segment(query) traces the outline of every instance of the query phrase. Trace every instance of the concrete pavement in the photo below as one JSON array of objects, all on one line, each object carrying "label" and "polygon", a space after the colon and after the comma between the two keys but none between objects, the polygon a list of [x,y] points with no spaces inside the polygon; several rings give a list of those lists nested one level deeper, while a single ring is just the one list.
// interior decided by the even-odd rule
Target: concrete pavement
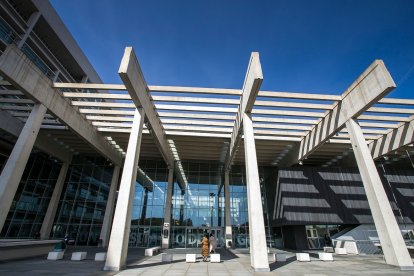
[{"label": "concrete pavement", "polygon": [[[345,275],[413,275],[413,271],[401,271],[396,267],[385,264],[382,255],[370,255],[364,256],[356,255],[334,256],[334,262],[325,262],[317,260],[315,252],[311,254],[311,262],[297,262],[293,252],[274,250],[276,252],[289,254],[287,262],[269,263],[271,272],[256,273],[250,266],[250,256],[247,250],[228,251],[221,249],[217,250],[221,255],[221,263],[203,263],[199,254],[196,263],[185,263],[185,253],[193,253],[200,254],[200,249],[172,249],[163,251],[173,253],[173,263],[161,263],[161,255],[150,257],[144,257],[144,249],[132,248],[128,250],[127,269],[119,272],[113,272],[103,271],[104,262],[96,262],[93,258],[95,252],[102,252],[102,249],[89,247],[68,249],[63,260],[57,261],[48,261],[45,257],[0,263],[0,275],[4,276],[15,275],[64,275],[68,276],[77,275],[153,275],[165,275],[169,276],[182,275],[194,276],[203,275],[221,276],[234,275],[240,276],[249,275],[298,275],[302,276]],[[78,262],[69,260],[72,251],[88,251],[88,256],[86,260]]]}]

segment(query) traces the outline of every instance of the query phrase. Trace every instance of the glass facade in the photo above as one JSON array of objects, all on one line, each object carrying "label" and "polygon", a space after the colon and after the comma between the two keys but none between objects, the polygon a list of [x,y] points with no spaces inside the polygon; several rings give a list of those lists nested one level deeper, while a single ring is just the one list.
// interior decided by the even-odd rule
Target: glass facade
[{"label": "glass facade", "polygon": [[92,157],[78,157],[74,158],[67,174],[59,205],[52,230],[51,237],[56,238],[63,238],[67,232],[71,239],[75,239],[75,245],[97,245],[102,226],[112,176],[113,168],[105,159]]},{"label": "glass facade", "polygon": [[163,161],[158,161],[144,160],[139,162],[140,173],[138,172],[137,180],[135,186],[135,194],[132,212],[131,225],[129,244],[130,247],[144,247],[161,246],[161,232],[164,220],[164,215],[165,199],[167,191],[168,177],[168,168]]},{"label": "glass facade", "polygon": [[61,165],[58,161],[42,154],[32,154],[28,161],[21,180],[10,209],[4,226],[1,233],[1,238],[34,238],[39,236],[40,229],[56,182],[60,171]]},{"label": "glass facade", "polygon": [[172,247],[180,248],[187,247],[201,247],[201,241],[202,235],[206,232],[213,232],[218,240],[218,246],[224,244],[222,227],[224,227],[224,197],[222,165],[215,163],[187,162],[183,162],[182,165],[189,184],[183,189],[175,182],[172,201],[172,213],[170,242]]},{"label": "glass facade", "polygon": [[[213,232],[217,238],[219,246],[224,246],[225,209],[224,190],[224,175],[222,163],[196,162],[181,162],[189,185],[183,188],[174,181],[172,201],[170,246],[174,248],[186,248],[201,247],[200,241],[204,233]],[[98,246],[113,170],[113,166],[103,158],[75,156],[68,171],[52,229],[51,238],[62,238],[67,234],[75,241],[75,245]],[[43,155],[31,155],[13,205],[2,233],[2,237],[25,238],[37,237],[62,164]],[[168,168],[162,160],[140,160],[137,175],[131,221],[131,229],[129,243],[129,247],[149,247],[161,245],[161,234],[164,221],[165,204],[168,184]],[[230,209],[233,232],[233,243],[236,248],[248,248],[249,238],[247,203],[247,190],[244,166],[233,166],[230,176]]]},{"label": "glass facade", "polygon": [[245,248],[249,247],[249,233],[248,216],[247,193],[245,170],[244,166],[233,166],[230,175],[230,205],[231,221],[233,236],[233,245],[237,248]]}]

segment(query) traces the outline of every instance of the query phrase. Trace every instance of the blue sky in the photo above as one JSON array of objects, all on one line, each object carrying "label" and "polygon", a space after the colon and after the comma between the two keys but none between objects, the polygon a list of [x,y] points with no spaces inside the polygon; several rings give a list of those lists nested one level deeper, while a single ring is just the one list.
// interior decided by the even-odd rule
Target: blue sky
[{"label": "blue sky", "polygon": [[105,83],[121,83],[117,73],[124,47],[133,45],[148,84],[230,88],[241,88],[251,51],[259,51],[264,77],[262,90],[341,94],[374,59],[383,59],[397,84],[390,96],[402,98],[414,98],[414,0],[352,0],[333,1],[325,0],[290,0],[276,1],[255,0],[222,1],[180,0],[151,1],[113,0],[76,0],[66,1],[50,0],[53,5]]}]

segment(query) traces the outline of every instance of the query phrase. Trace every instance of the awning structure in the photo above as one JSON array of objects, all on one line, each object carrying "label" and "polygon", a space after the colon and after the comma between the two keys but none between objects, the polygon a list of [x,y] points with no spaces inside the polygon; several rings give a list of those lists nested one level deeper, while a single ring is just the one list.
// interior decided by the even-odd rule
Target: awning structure
[{"label": "awning structure", "polygon": [[[321,120],[341,102],[341,95],[300,93],[273,91],[259,91],[251,112],[252,114],[258,161],[259,165],[288,166],[300,161],[303,164],[328,166],[347,156],[351,150],[349,136],[346,128],[342,128],[332,137],[301,160],[295,157],[301,142]],[[159,86],[147,85],[148,95],[169,144],[173,144],[179,160],[212,160],[224,162],[228,149],[242,93],[241,89]],[[58,93],[108,141],[112,148],[122,156],[126,151],[135,105],[124,84],[58,83],[53,83],[53,89]],[[403,149],[412,149],[413,136],[412,129],[414,110],[414,99],[381,98],[357,117],[359,123],[375,158]],[[41,128],[40,137],[46,138],[64,150],[76,154],[97,154],[96,149],[73,132],[69,125],[48,110]],[[4,79],[0,84],[0,108],[24,123],[33,107],[33,100]],[[164,158],[158,144],[154,140],[146,124],[142,141],[141,158]],[[234,159],[234,163],[244,163],[244,143],[239,143]]]}]

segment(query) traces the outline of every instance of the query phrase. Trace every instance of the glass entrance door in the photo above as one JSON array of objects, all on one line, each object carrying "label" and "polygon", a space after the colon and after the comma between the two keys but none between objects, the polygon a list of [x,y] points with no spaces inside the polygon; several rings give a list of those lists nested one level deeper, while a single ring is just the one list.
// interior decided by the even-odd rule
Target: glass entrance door
[{"label": "glass entrance door", "polygon": [[188,227],[186,231],[186,247],[189,248],[196,248],[201,247],[201,241],[203,237],[204,233],[204,230],[200,228],[196,228]]}]

